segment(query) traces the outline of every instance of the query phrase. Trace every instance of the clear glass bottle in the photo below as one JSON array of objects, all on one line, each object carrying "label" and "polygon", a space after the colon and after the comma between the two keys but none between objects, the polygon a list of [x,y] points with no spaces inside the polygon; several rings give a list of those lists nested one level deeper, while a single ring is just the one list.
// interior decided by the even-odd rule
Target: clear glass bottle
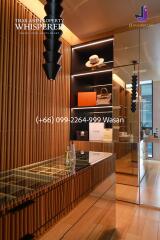
[{"label": "clear glass bottle", "polygon": [[76,151],[74,142],[72,142],[70,146],[70,147],[72,154],[72,172],[75,173],[76,165]]},{"label": "clear glass bottle", "polygon": [[67,146],[67,151],[65,153],[65,160],[66,166],[71,166],[71,164],[73,159],[72,155],[72,151],[70,150],[70,146]]},{"label": "clear glass bottle", "polygon": [[73,159],[76,160],[76,155],[75,144],[72,142],[70,147],[72,154]]}]

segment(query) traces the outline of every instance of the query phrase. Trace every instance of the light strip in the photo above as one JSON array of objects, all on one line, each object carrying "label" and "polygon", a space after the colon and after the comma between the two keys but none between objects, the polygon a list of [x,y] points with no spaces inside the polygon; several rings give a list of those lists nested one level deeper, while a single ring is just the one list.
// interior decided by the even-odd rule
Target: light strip
[{"label": "light strip", "polygon": [[93,112],[91,113],[95,114],[108,113],[112,113],[114,111],[109,111],[101,112],[103,111],[99,112]]},{"label": "light strip", "polygon": [[113,80],[117,83],[122,87],[125,88],[125,83],[118,75],[114,73],[113,76]]},{"label": "light strip", "polygon": [[112,86],[112,84],[105,84],[101,85],[95,85],[89,87],[95,88],[107,86]]},{"label": "light strip", "polygon": [[99,71],[87,72],[89,73],[76,74],[72,75],[72,77],[83,76],[87,75],[98,74],[106,72],[112,72],[113,69],[106,69],[108,70]]},{"label": "light strip", "polygon": [[[143,80],[145,81],[140,81],[140,85],[151,84],[152,84],[152,80]],[[126,84],[126,88],[129,89],[133,88],[132,87],[132,84]]]},{"label": "light strip", "polygon": [[96,107],[80,107],[72,108],[72,110],[77,110],[90,109],[100,109],[100,108],[104,109],[108,108],[112,108],[112,106],[100,106]]},{"label": "light strip", "polygon": [[127,90],[132,88],[132,84],[126,84],[126,88]]},{"label": "light strip", "polygon": [[106,63],[104,64],[114,63],[114,61],[108,61],[103,63]]},{"label": "light strip", "polygon": [[140,84],[143,85],[148,84],[152,84],[152,80],[143,80],[145,81],[140,81]]},{"label": "light strip", "polygon": [[107,42],[110,42],[114,40],[114,38],[110,38],[108,39],[102,40],[91,43],[80,45],[82,46],[76,46],[71,49],[73,50],[83,48],[90,46],[92,46]]}]

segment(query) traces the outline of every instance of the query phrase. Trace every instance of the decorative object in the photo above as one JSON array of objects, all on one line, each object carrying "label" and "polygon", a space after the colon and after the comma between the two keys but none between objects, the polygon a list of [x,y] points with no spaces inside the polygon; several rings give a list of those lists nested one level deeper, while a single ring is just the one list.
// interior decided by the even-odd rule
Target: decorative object
[{"label": "decorative object", "polygon": [[[60,59],[61,55],[60,52],[61,42],[59,39],[62,34],[62,31],[60,30],[60,26],[62,22],[61,14],[62,14],[63,9],[61,5],[62,1],[63,0],[47,0],[47,4],[45,5],[45,9],[47,16],[44,18],[46,22],[47,30],[45,30],[46,41],[45,39],[44,41],[44,45],[46,50],[44,53],[44,57],[46,62],[43,66],[45,72],[49,80],[54,80],[57,74],[60,69],[60,65],[58,63]],[[60,22],[56,24],[55,24],[57,20]],[[50,27],[51,23],[53,27],[51,29]]]},{"label": "decorative object", "polygon": [[88,140],[89,139],[89,135],[88,131],[76,131],[76,139],[79,140]]},{"label": "decorative object", "polygon": [[84,106],[96,106],[96,99],[97,95],[96,92],[78,92],[78,105],[79,107]]},{"label": "decorative object", "polygon": [[159,131],[157,127],[154,133],[154,138],[158,138],[159,134]]},{"label": "decorative object", "polygon": [[76,157],[77,161],[78,159],[85,160],[89,160],[89,152],[84,152],[82,149],[81,151],[77,151],[76,153]]},{"label": "decorative object", "polygon": [[137,82],[138,80],[136,75],[133,75],[132,78],[132,96],[130,97],[132,97],[131,101],[132,99],[131,104],[131,110],[133,113],[136,112],[136,105],[137,91]]},{"label": "decorative object", "polygon": [[97,95],[97,98],[96,105],[111,105],[111,101],[112,95],[113,94],[109,93],[107,88],[102,88],[100,94]]},{"label": "decorative object", "polygon": [[150,135],[151,131],[149,128],[146,128],[145,131],[145,135]]},{"label": "decorative object", "polygon": [[131,136],[132,135],[130,135],[126,132],[119,132],[119,141],[122,142],[130,142]]},{"label": "decorative object", "polygon": [[67,145],[67,151],[65,153],[65,162],[66,166],[70,166],[72,161],[73,161],[73,156],[72,152],[69,145],[68,147]]},{"label": "decorative object", "polygon": [[94,68],[98,67],[104,66],[104,59],[103,58],[99,58],[99,56],[97,55],[94,55],[90,56],[88,61],[87,61],[85,65],[87,66],[85,67],[96,69]]},{"label": "decorative object", "polygon": [[92,141],[103,141],[104,135],[104,123],[89,123],[89,140]]},{"label": "decorative object", "polygon": [[103,140],[106,141],[112,141],[113,137],[113,135],[112,137],[113,132],[112,128],[104,128],[104,136]]},{"label": "decorative object", "polygon": [[120,136],[119,139],[120,142],[130,142],[131,140],[131,135],[126,135],[124,136]]},{"label": "decorative object", "polygon": [[[136,112],[136,106],[137,92],[138,77],[135,73],[134,73],[134,75],[132,77],[132,89],[131,104],[131,110],[133,113]],[[137,61],[133,61],[134,67],[134,72],[135,72],[135,66],[137,63]]]}]

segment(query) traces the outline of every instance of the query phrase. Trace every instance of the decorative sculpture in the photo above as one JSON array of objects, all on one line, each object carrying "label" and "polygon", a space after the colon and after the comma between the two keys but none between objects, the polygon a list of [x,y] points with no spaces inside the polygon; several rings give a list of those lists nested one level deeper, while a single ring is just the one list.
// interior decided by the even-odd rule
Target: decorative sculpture
[{"label": "decorative sculpture", "polygon": [[46,51],[44,52],[45,64],[43,64],[43,67],[48,79],[51,80],[55,80],[56,76],[59,71],[61,67],[59,63],[61,55],[60,50],[61,44],[60,38],[62,34],[62,30],[60,28],[62,21],[61,14],[62,16],[63,9],[61,5],[63,0],[47,0],[47,2],[45,6],[45,10],[47,15],[44,19],[45,19],[46,27],[44,31],[45,33],[46,39],[44,40],[44,44]]},{"label": "decorative sculpture", "polygon": [[[137,92],[138,77],[134,72],[134,74],[132,77],[132,89],[131,104],[131,110],[133,113],[136,112],[136,106]],[[134,66],[134,70],[135,72],[135,66],[137,63],[137,61],[133,61]]]}]

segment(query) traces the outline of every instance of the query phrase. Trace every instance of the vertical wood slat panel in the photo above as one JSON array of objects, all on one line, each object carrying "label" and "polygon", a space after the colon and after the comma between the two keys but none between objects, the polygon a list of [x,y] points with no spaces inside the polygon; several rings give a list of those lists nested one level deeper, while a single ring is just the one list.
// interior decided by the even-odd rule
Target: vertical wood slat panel
[{"label": "vertical wood slat panel", "polygon": [[66,42],[62,40],[62,49],[63,59],[61,60],[62,68],[55,81],[48,81],[42,67],[44,61],[43,56],[44,47],[43,42],[44,37],[43,34],[21,34],[15,27],[15,18],[35,18],[35,16],[15,0],[1,0],[1,9],[0,46],[1,50],[0,57],[0,110],[1,114],[0,123],[0,171],[7,170],[24,165],[52,158],[63,154],[69,142],[69,123],[40,124],[36,125],[36,116],[43,117],[69,117],[70,72],[70,45]]}]

